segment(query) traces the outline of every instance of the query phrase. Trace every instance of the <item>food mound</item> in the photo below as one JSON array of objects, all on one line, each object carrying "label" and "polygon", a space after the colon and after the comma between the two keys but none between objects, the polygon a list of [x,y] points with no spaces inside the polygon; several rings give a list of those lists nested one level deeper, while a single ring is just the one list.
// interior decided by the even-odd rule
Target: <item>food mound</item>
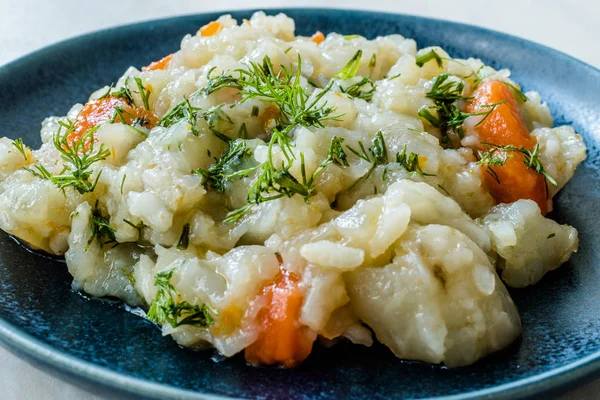
[{"label": "food mound", "polygon": [[552,208],[552,197],[566,184],[585,157],[585,144],[570,126],[553,127],[552,116],[537,92],[523,93],[505,69],[497,71],[476,59],[454,59],[438,46],[417,50],[415,41],[396,34],[369,40],[361,36],[317,33],[311,37],[294,36],[294,21],[283,14],[268,16],[260,12],[240,24],[226,15],[182,39],[181,49],[139,70],[131,66],[116,84],[96,90],[85,105],[77,104],[63,117],[49,117],[42,123],[40,150],[29,149],[22,140],[0,139],[0,228],[39,249],[65,257],[74,288],[95,296],[115,296],[146,311],[146,317],[184,347],[213,347],[225,357],[244,351],[248,364],[296,366],[309,356],[316,340],[331,344],[344,338],[358,345],[371,346],[375,337],[398,357],[455,367],[467,365],[512,343],[522,332],[519,314],[504,285],[526,288],[566,261],[578,246],[577,230],[544,217]]}]

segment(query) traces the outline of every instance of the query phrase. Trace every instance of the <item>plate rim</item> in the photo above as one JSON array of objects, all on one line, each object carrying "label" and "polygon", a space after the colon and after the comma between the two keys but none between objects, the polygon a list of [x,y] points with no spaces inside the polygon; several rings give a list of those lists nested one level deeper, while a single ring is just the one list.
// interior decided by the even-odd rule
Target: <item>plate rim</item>
[{"label": "plate rim", "polygon": [[[232,399],[236,397],[210,394],[179,388],[124,374],[65,353],[58,349],[34,337],[21,328],[10,323],[0,316],[0,345],[27,363],[68,383],[80,386],[80,381],[66,381],[66,377],[80,379],[102,388],[116,391],[130,396],[150,398],[219,400]],[[586,62],[553,48],[528,39],[476,25],[430,17],[396,12],[349,8],[315,7],[262,7],[256,8],[230,9],[170,16],[117,25],[70,37],[29,52],[0,66],[0,76],[11,73],[13,69],[58,50],[64,46],[74,45],[79,41],[106,34],[115,33],[120,30],[138,28],[143,25],[196,17],[218,16],[233,13],[243,13],[250,14],[260,10],[269,13],[285,13],[298,11],[328,13],[346,12],[358,14],[363,13],[375,17],[379,15],[408,17],[433,23],[441,22],[455,26],[467,27],[471,30],[493,35],[501,39],[536,47],[560,59],[574,62],[600,79],[600,69]],[[553,390],[567,390],[567,385],[588,380],[600,373],[600,350],[576,361],[543,373],[488,388],[453,395],[436,397],[436,399],[457,400],[481,398],[496,399],[506,399],[525,398],[549,392]]]}]

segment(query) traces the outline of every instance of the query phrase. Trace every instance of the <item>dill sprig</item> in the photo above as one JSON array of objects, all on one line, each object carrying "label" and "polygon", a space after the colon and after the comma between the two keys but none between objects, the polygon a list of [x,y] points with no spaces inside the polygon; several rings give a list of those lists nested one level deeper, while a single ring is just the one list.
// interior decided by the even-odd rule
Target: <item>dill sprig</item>
[{"label": "dill sprig", "polygon": [[[370,169],[368,171],[361,179],[367,179],[378,165],[387,165],[389,161],[387,153],[387,147],[381,131],[378,131],[369,148],[367,149],[362,141],[358,142],[360,150],[357,150],[347,145],[348,150],[358,157],[372,164]],[[402,152],[396,153],[395,163],[397,163],[408,172],[414,172],[424,176],[433,176],[435,175],[424,173],[419,163],[419,154],[412,152],[407,155],[407,145],[404,145]],[[387,173],[387,170],[384,171],[384,177]]]},{"label": "dill sprig", "polygon": [[156,274],[154,284],[157,289],[156,295],[151,305],[147,315],[148,319],[153,322],[159,324],[169,323],[174,328],[184,325],[189,325],[201,327],[208,327],[214,324],[213,315],[217,315],[216,310],[206,304],[198,305],[192,305],[186,301],[178,302],[179,295],[173,286],[170,282],[174,272],[174,268],[170,270],[163,271]]},{"label": "dill sprig", "polygon": [[295,74],[291,72],[291,68],[280,66],[280,70],[276,73],[269,56],[264,57],[262,64],[254,62],[249,62],[246,69],[239,69],[234,72],[240,74],[238,78],[231,75],[223,74],[214,78],[210,77],[210,70],[207,77],[207,87],[200,91],[206,95],[223,88],[234,88],[239,90],[242,97],[241,103],[254,98],[266,103],[272,103],[278,107],[280,113],[276,120],[278,129],[282,130],[289,126],[297,125],[322,127],[324,122],[328,120],[337,120],[340,115],[332,115],[335,109],[320,101],[332,87],[333,82],[312,98],[301,85],[302,72],[301,68],[302,62],[301,57],[298,53],[297,69]]},{"label": "dill sprig", "polygon": [[433,48],[432,50],[427,53],[421,55],[416,57],[416,65],[419,67],[423,67],[424,64],[432,60],[435,60],[438,66],[438,67],[442,68],[443,66],[443,61],[442,57],[439,56]]},{"label": "dill sprig", "polygon": [[123,219],[123,223],[124,222],[133,228],[137,230],[138,230],[138,234],[141,236],[144,225],[143,221],[140,221],[136,224],[127,219]]},{"label": "dill sprig", "polygon": [[340,91],[354,98],[359,98],[367,101],[371,100],[375,92],[376,88],[372,80],[368,76],[363,78],[358,82],[351,85],[347,87],[340,86]]},{"label": "dill sprig", "polygon": [[545,171],[544,167],[539,157],[539,144],[535,145],[532,151],[529,150],[524,147],[518,147],[511,145],[499,145],[491,143],[483,142],[481,144],[492,148],[484,152],[479,152],[479,159],[478,164],[486,166],[486,169],[498,183],[501,183],[496,173],[493,171],[492,166],[503,166],[509,158],[514,158],[511,156],[507,156],[507,153],[518,153],[523,155],[523,162],[528,168],[533,170],[537,173],[543,175],[548,182],[555,186],[558,184],[555,179]]},{"label": "dill sprig", "polygon": [[434,104],[432,108],[436,111],[437,116],[433,114],[429,111],[430,107],[424,106],[419,109],[418,115],[429,122],[434,127],[440,129],[441,138],[439,143],[445,148],[452,147],[452,138],[457,136],[461,140],[464,136],[464,131],[462,125],[467,118],[474,116],[483,116],[476,126],[482,124],[485,120],[499,105],[503,104],[507,100],[494,104],[481,106],[484,110],[473,113],[465,113],[458,108],[456,101],[469,101],[472,97],[462,95],[465,84],[461,81],[448,80],[450,76],[447,74],[441,74],[436,77],[432,86],[426,97],[432,100]]},{"label": "dill sprig", "polygon": [[[137,77],[127,77],[125,81],[123,86],[114,92],[112,85],[108,88],[108,91],[98,98],[101,99],[111,97],[115,97],[124,99],[127,104],[131,106],[135,106],[135,102],[132,93],[138,93],[141,97],[143,106],[146,110],[150,110],[149,101],[149,97],[151,93],[151,90],[146,88],[143,84],[141,78]],[[130,89],[128,84],[131,78],[135,83],[138,88],[138,92],[134,92]]]},{"label": "dill sprig", "polygon": [[362,55],[362,50],[358,50],[345,66],[339,71],[334,75],[334,78],[339,79],[346,80],[344,79],[349,79],[355,76],[360,66]]},{"label": "dill sprig", "polygon": [[370,60],[369,61],[368,67],[371,69],[375,67],[377,62],[376,52],[375,54],[374,52]]},{"label": "dill sprig", "polygon": [[497,149],[493,150],[489,150],[484,152],[478,150],[478,160],[477,164],[485,166],[486,170],[494,179],[498,183],[500,183],[500,179],[495,171],[491,166],[503,166],[509,158],[513,157],[508,155],[507,151],[497,151]]},{"label": "dill sprig", "polygon": [[231,139],[216,129],[215,123],[219,121],[225,121],[230,124],[233,124],[233,120],[222,110],[224,103],[207,109],[203,109],[199,107],[194,107],[188,98],[184,98],[181,102],[174,107],[158,121],[158,126],[169,127],[183,120],[187,122],[190,128],[190,132],[195,136],[200,135],[200,128],[197,120],[201,118],[206,121],[211,132],[220,139],[227,142]]},{"label": "dill sprig", "polygon": [[419,175],[426,176],[436,176],[433,174],[428,174],[423,171],[420,165],[419,158],[419,154],[412,152],[409,154],[407,154],[407,145],[405,144],[402,151],[396,154],[396,162],[402,166],[406,171],[418,173]]},{"label": "dill sprig", "polygon": [[188,98],[184,98],[181,102],[160,118],[157,125],[165,127],[169,127],[183,120],[187,121],[190,127],[190,131],[197,137],[200,133],[198,125],[197,116],[202,110],[200,108],[192,106]]},{"label": "dill sprig", "polygon": [[[137,77],[136,77],[134,78],[133,78],[138,88],[138,93],[140,96],[142,100],[143,105],[146,110],[150,110],[149,102],[149,98],[151,93],[151,90],[147,89],[143,84],[141,78]],[[128,77],[126,81],[126,85],[127,84],[127,80],[130,78]]]},{"label": "dill sprig", "polygon": [[[347,158],[342,146],[343,138],[333,137],[326,157],[309,177],[307,176],[303,153],[300,154],[302,181],[297,180],[289,171],[295,158],[292,149],[292,143],[287,135],[287,131],[280,131],[275,128],[269,144],[266,162],[250,170],[242,171],[244,174],[252,170],[259,171],[248,193],[246,205],[230,212],[225,219],[226,224],[235,222],[248,213],[255,205],[285,197],[291,197],[297,194],[301,195],[309,204],[309,198],[314,194],[316,179],[325,168],[331,163],[341,166],[348,166]],[[275,164],[273,158],[273,149],[277,144],[284,158],[280,169]]]},{"label": "dill sprig", "polygon": [[249,148],[244,140],[229,141],[220,157],[206,169],[200,168],[192,172],[203,176],[203,183],[205,187],[219,193],[224,193],[227,182],[236,178],[240,178],[254,171],[257,168],[251,168],[241,171],[240,168],[253,154],[252,149]]},{"label": "dill sprig", "polygon": [[215,66],[208,71],[207,76],[207,86],[200,91],[207,96],[218,90],[222,88],[232,88],[242,90],[243,86],[239,83],[240,79],[230,75],[224,73],[214,78],[211,78],[212,73],[216,68]]},{"label": "dill sprig", "polygon": [[109,224],[108,218],[103,216],[98,205],[99,203],[97,199],[95,205],[92,211],[92,215],[90,228],[91,230],[91,235],[84,250],[87,251],[95,239],[97,240],[100,247],[110,244],[117,244],[115,235],[116,229]]},{"label": "dill sprig", "polygon": [[22,138],[18,138],[13,141],[13,145],[23,156],[26,161],[27,161],[28,157],[27,156],[27,152],[31,150],[30,149],[27,145],[25,145]]},{"label": "dill sprig", "polygon": [[[92,182],[90,179],[93,172],[91,169],[92,165],[107,158],[112,153],[101,144],[99,150],[95,151],[95,141],[94,134],[98,127],[91,128],[84,132],[81,137],[73,141],[69,141],[69,137],[76,129],[74,123],[70,120],[59,122],[60,126],[58,132],[54,135],[53,142],[55,148],[59,151],[61,158],[64,162],[62,171],[57,175],[53,175],[42,165],[35,165],[31,168],[24,168],[37,177],[50,181],[63,191],[68,187],[71,187],[81,194],[93,192],[98,182],[102,171],[97,174],[96,179]],[[64,134],[61,133],[64,128]]]},{"label": "dill sprig", "polygon": [[507,82],[503,82],[510,88],[511,88],[518,101],[522,103],[526,103],[529,99],[518,87],[510,83]]},{"label": "dill sprig", "polygon": [[242,77],[238,82],[243,88],[241,92],[242,102],[252,99],[257,99],[263,102],[272,103],[279,107],[280,114],[276,121],[278,129],[284,129],[289,126],[300,125],[308,127],[313,126],[323,127],[323,122],[330,120],[337,120],[340,115],[332,115],[335,110],[325,102],[321,103],[322,99],[331,88],[334,82],[331,82],[320,92],[309,101],[310,96],[301,85],[301,67],[302,63],[301,56],[298,55],[297,71],[294,75],[289,68],[280,65],[280,70],[276,73],[269,57],[265,57],[262,65],[254,62],[250,62],[247,69],[238,70]]}]

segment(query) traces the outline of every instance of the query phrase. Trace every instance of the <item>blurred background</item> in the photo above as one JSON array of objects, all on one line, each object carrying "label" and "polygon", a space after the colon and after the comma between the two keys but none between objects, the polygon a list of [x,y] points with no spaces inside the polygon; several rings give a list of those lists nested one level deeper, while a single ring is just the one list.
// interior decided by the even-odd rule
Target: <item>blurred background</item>
[{"label": "blurred background", "polygon": [[[564,52],[600,69],[600,54],[597,43],[600,38],[600,2],[596,0],[510,0],[487,2],[480,0],[457,0],[453,1],[435,0],[306,0],[302,1],[284,0],[255,0],[251,3],[239,0],[222,0],[218,2],[202,0],[111,0],[93,1],[67,0],[38,1],[34,0],[0,0],[0,64],[4,64],[35,50],[60,40],[112,26],[172,16],[202,12],[250,8],[261,9],[283,7],[323,7],[365,9],[412,14],[478,25],[534,41]],[[4,400],[37,399],[56,399],[99,400],[100,398],[84,392],[38,371],[0,348],[0,398]],[[600,399],[600,379],[564,395],[559,399]]]}]

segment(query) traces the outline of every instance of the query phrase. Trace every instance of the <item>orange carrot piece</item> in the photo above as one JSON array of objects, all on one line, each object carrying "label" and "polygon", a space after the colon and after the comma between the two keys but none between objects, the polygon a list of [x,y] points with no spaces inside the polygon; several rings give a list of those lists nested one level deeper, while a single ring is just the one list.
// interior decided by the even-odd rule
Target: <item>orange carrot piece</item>
[{"label": "orange carrot piece", "polygon": [[[77,140],[88,130],[103,123],[109,122],[113,117],[115,112],[115,108],[120,107],[123,109],[123,116],[126,122],[131,124],[135,118],[143,118],[148,122],[144,126],[150,129],[155,126],[157,122],[157,118],[152,112],[141,107],[130,106],[125,100],[114,96],[111,96],[100,99],[91,101],[87,103],[80,112],[77,117],[74,125],[75,129],[69,134],[67,141],[71,143]],[[123,122],[117,119],[115,122]]]},{"label": "orange carrot piece", "polygon": [[215,21],[211,21],[211,22],[207,24],[200,28],[201,37],[202,36],[212,36],[218,33],[223,29],[223,25],[219,22]]},{"label": "orange carrot piece", "polygon": [[321,31],[317,31],[312,35],[311,40],[312,41],[317,45],[321,43],[325,40],[325,36],[324,35]]},{"label": "orange carrot piece", "polygon": [[[485,120],[482,124],[475,128],[480,141],[504,146],[511,145],[532,151],[536,143],[535,137],[531,136],[521,117],[519,108],[512,91],[505,83],[495,80],[490,80],[481,84],[473,94],[473,99],[466,104],[466,111],[471,113],[485,110],[484,105],[499,103],[506,100],[506,102],[496,107]],[[552,203],[547,194],[546,182],[544,176],[527,167],[524,163],[524,155],[514,152],[504,165],[491,167],[496,174],[499,182],[488,173],[484,173],[485,180],[493,197],[500,203],[509,203],[522,199],[531,199],[538,204],[544,215],[552,209]]]},{"label": "orange carrot piece", "polygon": [[263,290],[263,295],[268,303],[259,313],[258,317],[261,325],[261,332],[257,340],[245,349],[245,357],[247,362],[252,365],[268,365],[277,364],[288,368],[296,366],[306,359],[311,352],[313,343],[317,335],[307,327],[301,325],[298,321],[303,300],[303,295],[298,286],[299,278],[293,274],[282,269],[280,274],[274,283],[266,286]]},{"label": "orange carrot piece", "polygon": [[148,65],[144,67],[142,67],[142,71],[163,70],[164,70],[168,67],[170,63],[173,58],[174,54],[170,54],[157,61],[152,62]]}]

